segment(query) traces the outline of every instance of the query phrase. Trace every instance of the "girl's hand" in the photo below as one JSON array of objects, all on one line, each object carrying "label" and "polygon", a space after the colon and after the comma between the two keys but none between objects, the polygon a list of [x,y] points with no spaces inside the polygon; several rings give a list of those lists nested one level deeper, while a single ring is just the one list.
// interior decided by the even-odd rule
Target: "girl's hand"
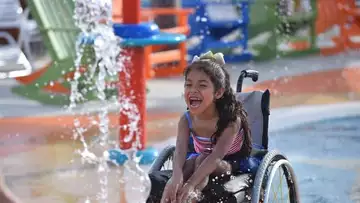
[{"label": "girl's hand", "polygon": [[178,199],[177,197],[177,202],[180,203],[187,202],[191,195],[192,196],[193,196],[192,193],[195,192],[195,187],[190,183],[185,183],[179,192]]},{"label": "girl's hand", "polygon": [[183,177],[182,175],[178,175],[176,176],[172,176],[171,178],[166,185],[162,196],[161,203],[174,203],[176,202],[176,198],[179,190],[183,185]]}]

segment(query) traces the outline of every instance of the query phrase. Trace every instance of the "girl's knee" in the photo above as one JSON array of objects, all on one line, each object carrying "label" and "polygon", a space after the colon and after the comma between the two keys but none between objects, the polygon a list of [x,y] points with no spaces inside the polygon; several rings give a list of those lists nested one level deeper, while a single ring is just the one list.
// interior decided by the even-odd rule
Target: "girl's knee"
[{"label": "girl's knee", "polygon": [[232,169],[231,165],[227,162],[222,160],[223,161],[218,162],[217,169],[216,167],[215,173],[218,174],[222,174],[227,173],[232,171]]}]

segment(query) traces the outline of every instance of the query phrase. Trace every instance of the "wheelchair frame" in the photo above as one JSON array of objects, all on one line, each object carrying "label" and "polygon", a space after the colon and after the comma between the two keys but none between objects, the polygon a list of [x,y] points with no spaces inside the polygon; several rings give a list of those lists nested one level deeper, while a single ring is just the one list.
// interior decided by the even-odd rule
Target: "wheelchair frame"
[{"label": "wheelchair frame", "polygon": [[[250,181],[245,182],[246,187],[236,192],[245,191],[244,197],[237,198],[238,203],[268,203],[273,180],[277,172],[282,169],[286,179],[286,182],[289,193],[288,198],[285,202],[295,203],[299,203],[300,199],[298,190],[298,186],[293,168],[287,158],[276,150],[268,150],[268,125],[269,109],[263,108],[262,106],[264,124],[264,128],[262,136],[262,145],[263,149],[254,149],[252,153],[262,157],[262,160],[256,172],[255,177],[249,174]],[[171,169],[173,155],[175,151],[175,146],[168,146],[162,150],[158,157],[152,165],[150,171],[151,172]],[[251,78],[253,82],[257,82],[259,73],[253,70],[242,70],[237,82],[237,93],[242,92],[242,86],[244,78]],[[245,197],[249,192],[251,197],[250,199]],[[236,183],[240,185],[242,183],[238,182]],[[239,176],[246,175],[247,174],[243,174]],[[236,196],[236,193],[232,194]],[[168,163],[168,168],[166,165]]]}]

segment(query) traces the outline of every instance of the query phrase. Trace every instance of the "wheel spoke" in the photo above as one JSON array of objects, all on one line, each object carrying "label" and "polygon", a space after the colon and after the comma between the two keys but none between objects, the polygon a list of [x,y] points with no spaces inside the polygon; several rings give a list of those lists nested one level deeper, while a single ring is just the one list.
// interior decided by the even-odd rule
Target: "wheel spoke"
[{"label": "wheel spoke", "polygon": [[[267,203],[271,203],[276,201],[279,199],[281,203],[299,203],[298,190],[296,178],[292,167],[289,161],[285,157],[275,150],[267,152],[262,161],[257,172],[254,180],[254,184],[252,192],[252,202]],[[277,176],[279,176],[280,180],[277,180]],[[277,197],[279,196],[286,196],[284,197]],[[277,181],[277,183],[273,182]]]},{"label": "wheel spoke", "polygon": [[[277,203],[275,202],[285,203],[290,202],[290,195],[291,191],[290,190],[290,186],[286,180],[288,178],[285,171],[287,168],[283,166],[279,166],[277,167],[272,167],[267,170],[271,173],[269,176],[273,178],[266,178],[268,179],[264,182],[271,182],[270,187],[267,189],[269,190],[267,194],[270,195],[268,198],[264,198],[270,200],[267,202],[272,203]],[[283,188],[283,187],[287,187],[288,189]]]},{"label": "wheel spoke", "polygon": [[[276,189],[276,193],[274,190],[274,203],[276,199],[277,201],[277,194],[279,193],[277,193],[279,189],[280,187],[281,189],[281,182],[280,180],[280,184]],[[280,177],[281,179],[281,174]],[[280,173],[280,170],[279,171]]]},{"label": "wheel spoke", "polygon": [[282,184],[282,180],[283,176],[282,175],[281,170],[279,170],[280,182],[281,187],[280,187],[281,201],[282,202],[283,202],[282,199],[283,201],[283,196],[282,187],[283,189]]}]

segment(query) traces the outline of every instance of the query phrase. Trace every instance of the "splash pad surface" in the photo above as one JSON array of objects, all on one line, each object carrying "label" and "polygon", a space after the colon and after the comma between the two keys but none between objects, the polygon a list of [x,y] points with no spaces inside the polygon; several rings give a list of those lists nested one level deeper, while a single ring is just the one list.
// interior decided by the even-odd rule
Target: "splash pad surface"
[{"label": "splash pad surface", "polygon": [[[98,169],[96,164],[83,163],[80,156],[74,152],[78,149],[82,149],[82,142],[73,140],[72,133],[72,123],[74,119],[72,116],[58,116],[54,117],[48,116],[49,117],[9,118],[5,118],[1,119],[0,124],[2,130],[0,155],[3,160],[1,166],[1,170],[5,177],[7,183],[13,192],[22,198],[26,202],[85,202],[86,198],[96,202],[96,196],[100,188],[99,185]],[[178,113],[167,113],[169,114],[153,115],[149,115],[148,130],[153,142],[161,138],[160,127],[162,122],[165,118],[168,122],[179,117]],[[119,198],[118,192],[120,179],[119,172],[116,167],[110,167],[108,189],[109,202],[117,202]],[[99,157],[103,151],[99,147],[97,136],[99,132],[97,127],[93,126],[84,133],[85,140],[89,145],[89,150]],[[112,126],[110,132],[110,140],[117,140],[117,128],[115,127],[118,120],[116,114],[110,117]],[[168,126],[164,128],[162,137],[166,137],[164,133],[171,131],[172,126]],[[86,126],[86,118],[82,118],[82,123]],[[150,166],[142,166],[145,171]]]}]

